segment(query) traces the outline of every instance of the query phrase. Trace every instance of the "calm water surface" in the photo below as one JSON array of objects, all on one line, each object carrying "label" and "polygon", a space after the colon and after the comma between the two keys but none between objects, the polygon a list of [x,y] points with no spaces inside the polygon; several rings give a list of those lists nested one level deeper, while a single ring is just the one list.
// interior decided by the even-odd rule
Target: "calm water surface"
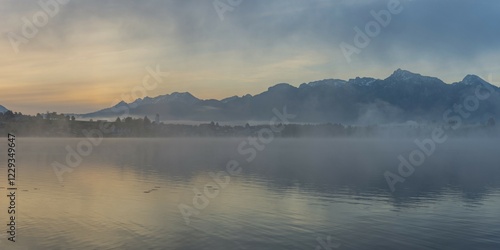
[{"label": "calm water surface", "polygon": [[[417,146],[409,140],[355,139],[277,139],[257,153],[256,159],[249,163],[236,151],[241,139],[106,139],[70,173],[63,174],[64,182],[59,182],[51,165],[55,161],[65,164],[66,146],[74,148],[81,139],[61,139],[19,138],[18,143],[18,236],[16,244],[8,243],[3,228],[0,249],[278,249],[336,249],[321,246],[318,240],[323,241],[328,237],[342,249],[500,249],[500,141],[492,139],[451,140],[442,145],[403,183],[397,184],[395,193],[391,193],[383,175],[385,171],[397,172],[398,155],[406,156]],[[239,176],[233,176],[225,189],[211,190],[220,192],[218,196],[209,200],[209,205],[186,224],[178,206],[182,204],[193,206],[194,188],[202,190],[206,184],[213,182],[210,173],[224,170],[226,163],[231,160],[239,161],[243,170]],[[0,190],[6,194],[6,153],[0,155],[1,170]],[[7,224],[7,204],[5,195],[0,201],[0,218],[3,225]]]}]

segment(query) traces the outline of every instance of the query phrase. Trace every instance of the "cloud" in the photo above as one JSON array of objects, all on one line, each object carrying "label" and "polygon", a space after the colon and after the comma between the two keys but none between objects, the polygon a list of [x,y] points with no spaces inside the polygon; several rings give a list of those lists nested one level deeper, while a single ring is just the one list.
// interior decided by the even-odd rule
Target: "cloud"
[{"label": "cloud", "polygon": [[[54,88],[51,98],[60,95],[63,101],[68,91],[81,89],[82,82],[98,91],[104,85],[116,89],[98,97],[83,96],[79,99],[94,103],[102,103],[120,96],[120,92],[129,90],[139,83],[146,66],[158,63],[173,73],[169,82],[147,95],[153,96],[175,91],[189,91],[202,98],[221,98],[236,94],[257,93],[278,82],[288,82],[295,85],[305,82],[327,78],[351,78],[357,76],[370,76],[384,78],[397,68],[405,68],[428,75],[440,77],[449,82],[460,80],[465,75],[471,73],[487,78],[488,74],[500,69],[497,59],[500,54],[500,33],[496,31],[500,18],[500,2],[493,0],[478,1],[466,0],[400,0],[404,9],[400,14],[393,16],[390,24],[381,31],[359,55],[354,55],[352,64],[347,63],[339,47],[341,42],[353,43],[354,27],[362,27],[373,18],[369,12],[383,10],[389,1],[310,0],[245,0],[233,10],[225,13],[224,21],[220,20],[211,1],[185,0],[181,1],[145,0],[70,0],[28,44],[22,44],[20,54],[14,53],[8,39],[0,40],[0,51],[4,57],[0,59],[0,72],[4,77],[0,82],[5,90],[12,84],[43,89],[53,84]],[[3,1],[0,10],[0,32],[5,38],[8,32],[21,33],[22,17],[30,18],[41,9],[34,0]],[[21,104],[22,100],[5,104],[14,107]],[[0,100],[5,99],[7,94],[0,94]],[[83,105],[80,110],[92,111]],[[42,95],[38,105],[44,105]]]}]

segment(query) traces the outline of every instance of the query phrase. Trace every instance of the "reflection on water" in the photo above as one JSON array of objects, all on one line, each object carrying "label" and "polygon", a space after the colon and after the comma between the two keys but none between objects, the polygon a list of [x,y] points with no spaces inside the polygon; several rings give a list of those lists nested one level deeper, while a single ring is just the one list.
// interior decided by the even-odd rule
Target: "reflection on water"
[{"label": "reflection on water", "polygon": [[[79,139],[21,139],[18,143],[18,185],[20,189],[18,196],[18,243],[10,244],[2,237],[0,244],[12,249],[315,249],[319,246],[317,238],[330,236],[335,243],[341,244],[340,249],[500,249],[500,155],[498,151],[499,142],[492,140],[451,140],[441,147],[404,183],[398,184],[396,193],[391,193],[383,176],[383,172],[397,168],[399,154],[408,154],[415,146],[408,141],[336,139],[326,140],[296,139],[280,139],[267,146],[253,162],[246,164],[236,149],[240,139],[107,139],[71,173],[64,174],[64,183],[59,183],[50,164],[54,161],[63,162],[66,155],[65,145],[76,145]],[[212,181],[209,173],[223,170],[230,159],[240,160],[244,172],[233,179],[187,226],[178,208],[178,204],[191,204],[194,196],[193,188],[203,189],[204,185]],[[7,208],[6,199],[0,199],[0,207]],[[5,211],[0,217],[4,226],[7,222]],[[6,162],[6,154],[0,154],[0,162]],[[1,172],[6,173],[5,164],[1,164]]]}]

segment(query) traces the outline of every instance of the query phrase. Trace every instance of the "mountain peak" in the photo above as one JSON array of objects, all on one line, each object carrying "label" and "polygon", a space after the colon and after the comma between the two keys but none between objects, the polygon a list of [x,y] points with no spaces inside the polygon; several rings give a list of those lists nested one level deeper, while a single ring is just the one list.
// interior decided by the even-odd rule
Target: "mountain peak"
[{"label": "mountain peak", "polygon": [[305,85],[313,87],[322,86],[341,86],[345,84],[346,84],[346,82],[345,80],[335,79],[325,79],[323,80],[306,83],[308,84]]},{"label": "mountain peak", "polygon": [[388,80],[393,83],[403,82],[421,85],[421,84],[430,85],[428,84],[433,84],[446,85],[443,81],[436,77],[424,76],[420,74],[414,73],[406,70],[398,69],[392,75],[384,80]]},{"label": "mountain peak", "polygon": [[4,113],[8,111],[8,109],[1,105],[0,106],[0,113]]},{"label": "mountain peak", "polygon": [[121,101],[117,104],[113,107],[127,106],[129,105],[124,101],[123,100]]},{"label": "mountain peak", "polygon": [[408,80],[414,77],[421,77],[421,75],[419,74],[414,73],[407,70],[403,70],[399,68],[395,71],[394,71],[392,75],[387,78],[388,79],[404,80]]},{"label": "mountain peak", "polygon": [[356,77],[355,79],[351,79],[350,78],[349,83],[352,84],[359,86],[371,86],[378,80],[373,78],[367,77]]},{"label": "mountain peak", "polygon": [[273,86],[268,88],[268,91],[275,90],[281,90],[294,89],[295,87],[287,83],[281,83],[277,84]]},{"label": "mountain peak", "polygon": [[186,92],[173,92],[173,93],[156,97],[151,100],[152,103],[161,103],[174,102],[178,102],[193,103],[198,101],[200,100],[191,94],[192,93]]},{"label": "mountain peak", "polygon": [[466,76],[462,81],[465,85],[472,85],[480,83],[484,83],[485,81],[483,79],[476,75],[474,75],[470,74]]},{"label": "mountain peak", "polygon": [[175,97],[183,97],[194,98],[194,97],[191,93],[187,92],[174,92],[170,94],[170,96]]}]

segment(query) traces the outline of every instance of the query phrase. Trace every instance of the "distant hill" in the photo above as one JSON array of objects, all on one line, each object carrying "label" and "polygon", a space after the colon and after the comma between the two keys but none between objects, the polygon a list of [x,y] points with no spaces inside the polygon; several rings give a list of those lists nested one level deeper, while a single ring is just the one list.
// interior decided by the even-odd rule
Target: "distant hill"
[{"label": "distant hill", "polygon": [[121,102],[112,107],[88,114],[79,115],[85,118],[105,118],[123,116],[123,110],[128,109],[129,115],[154,117],[158,113],[163,121],[268,121],[273,114],[272,109],[287,106],[288,112],[297,115],[295,122],[337,122],[351,124],[373,124],[396,123],[410,121],[424,122],[443,121],[443,115],[447,109],[454,109],[454,105],[462,105],[467,97],[475,95],[478,85],[484,91],[486,86],[495,93],[485,101],[480,101],[478,109],[467,117],[468,122],[485,122],[492,117],[498,119],[500,115],[500,89],[475,75],[467,75],[462,81],[451,84],[447,84],[435,77],[424,76],[404,70],[398,69],[390,76],[384,80],[364,77],[347,80],[329,79],[301,84],[298,88],[283,82],[271,87],[267,91],[254,96],[250,95],[229,97],[222,100],[201,100],[188,93],[174,93],[153,98],[148,97],[129,103]]},{"label": "distant hill", "polygon": [[8,111],[8,109],[1,105],[0,106],[0,113],[4,113]]}]

